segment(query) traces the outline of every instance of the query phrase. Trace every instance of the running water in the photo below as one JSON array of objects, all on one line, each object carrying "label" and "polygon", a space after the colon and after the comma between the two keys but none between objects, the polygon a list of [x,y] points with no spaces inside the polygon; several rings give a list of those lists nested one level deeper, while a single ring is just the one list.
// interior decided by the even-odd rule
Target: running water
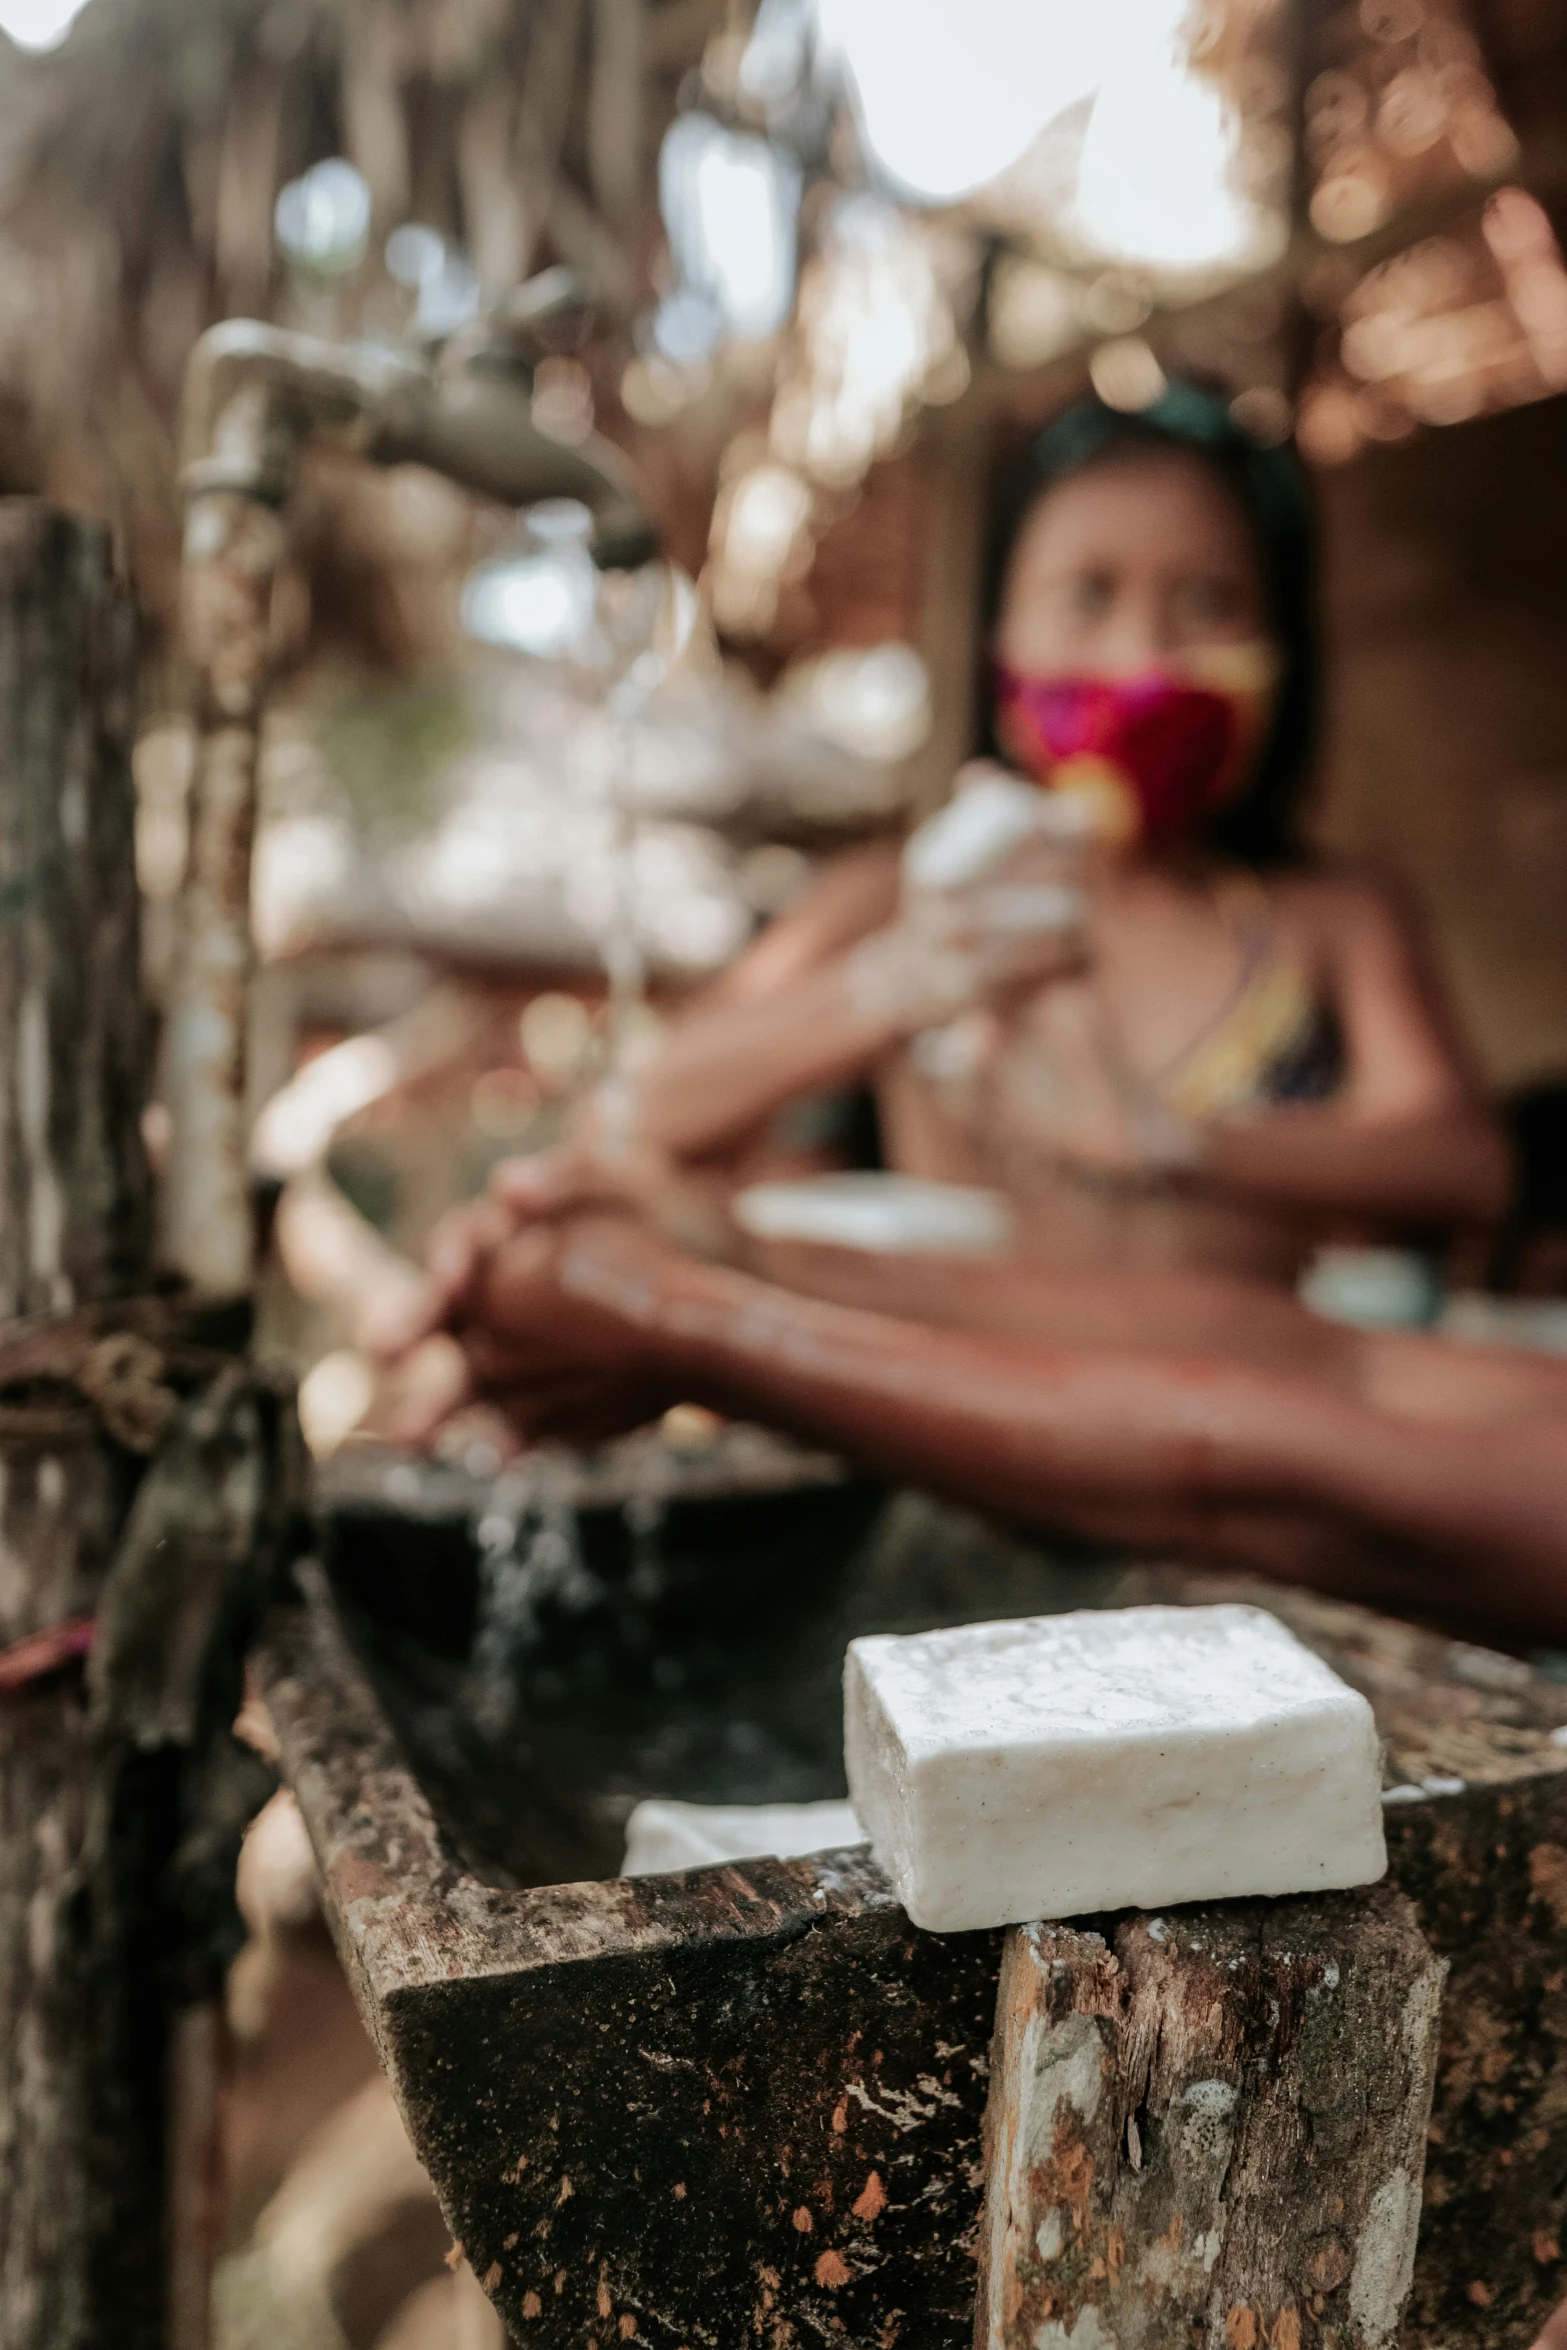
[{"label": "running water", "polygon": [[636,889],[637,812],[633,780],[639,726],[652,697],[692,644],[698,625],[698,600],[691,580],[660,559],[633,570],[596,568],[591,551],[593,518],[586,506],[569,499],[547,499],[525,510],[507,547],[470,573],[462,592],[462,622],[469,636],[541,665],[582,708],[607,718],[609,740],[605,782],[612,875],[597,942],[608,985],[604,1043],[595,1074],[615,1072],[643,1025],[648,972]]},{"label": "running water", "polygon": [[489,1739],[503,1739],[516,1725],[524,1671],[543,1644],[549,1613],[581,1618],[603,1605],[606,1587],[588,1568],[582,1552],[577,1513],[563,1463],[543,1450],[497,1480],[485,1502],[475,1530],[478,1555],[476,1630],[468,1671],[470,1705],[476,1725]]},{"label": "running water", "polygon": [[[638,817],[634,770],[641,724],[651,699],[692,645],[700,618],[692,581],[662,560],[631,570],[595,570],[589,552],[591,521],[587,508],[552,499],[526,512],[512,547],[471,574],[463,593],[463,623],[471,635],[547,666],[577,702],[608,720],[608,755],[603,779],[612,877],[597,941],[608,987],[601,1047],[581,1073],[580,1088],[595,1086],[612,1119],[616,1083],[645,1033],[648,972],[637,886]],[[620,1503],[630,1568],[608,1583],[586,1564],[580,1526],[581,1465],[565,1452],[538,1451],[496,1482],[478,1514],[475,1530],[479,1564],[477,1628],[467,1674],[471,1712],[482,1734],[500,1741],[516,1728],[524,1684],[551,1678],[543,1653],[560,1618],[603,1619],[579,1624],[578,1652],[642,1657],[659,1678],[654,1618],[666,1585],[662,1532],[680,1471],[668,1448],[654,1440],[624,1456],[631,1482]]]},{"label": "running water", "polygon": [[476,1629],[467,1670],[468,1704],[476,1726],[489,1741],[502,1741],[517,1729],[526,1685],[552,1684],[563,1630],[579,1663],[640,1660],[659,1687],[673,1686],[682,1676],[658,1655],[657,1611],[667,1589],[663,1535],[680,1470],[669,1448],[656,1441],[618,1449],[619,1516],[625,1532],[626,1572],[606,1578],[590,1568],[581,1539],[582,1463],[563,1448],[541,1448],[495,1481],[474,1522],[477,1569]]}]

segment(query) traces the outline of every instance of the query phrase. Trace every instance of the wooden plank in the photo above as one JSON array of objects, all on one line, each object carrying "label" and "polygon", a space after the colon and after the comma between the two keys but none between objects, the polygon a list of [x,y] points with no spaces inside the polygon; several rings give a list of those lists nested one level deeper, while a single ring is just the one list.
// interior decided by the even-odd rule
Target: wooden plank
[{"label": "wooden plank", "polygon": [[187,503],[182,594],[183,634],[196,679],[196,754],[189,801],[190,841],[165,1029],[164,1079],[173,1137],[161,1188],[162,1251],[168,1266],[200,1292],[219,1298],[248,1296],[254,1272],[253,1218],[249,1192],[246,1055],[253,949],[250,931],[251,866],[262,724],[268,677],[272,591],[283,544],[283,521],[258,488],[289,451],[288,429],[279,426],[273,393],[259,378],[235,391],[215,423],[211,461],[241,486],[197,489]]},{"label": "wooden plank", "polygon": [[1385,1887],[1311,1900],[1233,1903],[1123,1919],[1102,1933],[1075,1926],[1030,1926],[1009,1933],[1002,1965],[987,2142],[988,2186],[981,2254],[977,2350],[1162,2349],[1177,2342],[1224,2342],[1233,2350],[1375,2350],[1394,2339],[1412,2280],[1444,1965],[1433,1956],[1404,1897]]},{"label": "wooden plank", "polygon": [[145,1278],[151,1189],[140,1133],[146,1059],[133,841],[134,620],[128,596],[114,578],[101,528],[16,497],[0,503],[0,1317],[36,1313],[123,1292]]}]

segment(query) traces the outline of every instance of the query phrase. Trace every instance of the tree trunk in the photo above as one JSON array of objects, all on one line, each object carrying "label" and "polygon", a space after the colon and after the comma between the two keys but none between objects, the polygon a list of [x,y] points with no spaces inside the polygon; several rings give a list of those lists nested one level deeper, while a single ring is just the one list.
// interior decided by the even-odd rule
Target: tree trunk
[{"label": "tree trunk", "polygon": [[1444,1966],[1430,1951],[1402,1894],[1381,1887],[1368,1893],[1127,1915],[1112,1940],[1071,1924],[1013,1929],[1003,1959],[987,2131],[988,2177],[976,2350],[1036,2350],[1068,2342],[1151,2350],[1190,2340],[1248,2350],[1384,2350],[1395,2341],[1413,2275]]},{"label": "tree trunk", "polygon": [[[69,1311],[146,1285],[149,1189],[140,1136],[144,1065],[130,761],[134,665],[130,601],[114,581],[103,531],[26,500],[0,502],[0,1316]],[[163,2031],[156,1937],[139,1891],[162,1863],[161,1757],[104,1774],[78,1671],[68,1668],[0,1696],[0,2340],[8,2350],[153,2350],[161,2332]],[[129,1461],[80,1416],[76,1429],[0,1435],[0,1648],[92,1615],[129,1497]]]}]

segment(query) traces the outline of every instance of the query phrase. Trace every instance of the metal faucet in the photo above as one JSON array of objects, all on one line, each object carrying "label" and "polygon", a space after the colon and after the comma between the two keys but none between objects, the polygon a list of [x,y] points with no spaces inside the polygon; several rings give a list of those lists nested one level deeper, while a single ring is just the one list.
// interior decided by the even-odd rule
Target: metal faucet
[{"label": "metal faucet", "polygon": [[343,345],[240,319],[215,326],[199,341],[189,365],[184,401],[182,486],[188,501],[225,491],[281,508],[290,496],[300,451],[308,441],[332,441],[377,464],[420,463],[480,495],[515,508],[550,496],[577,499],[594,514],[594,557],[604,567],[635,567],[657,553],[657,537],[635,499],[623,458],[602,436],[570,446],[541,432],[532,419],[532,370],[511,347],[481,344],[453,362],[450,354],[435,358],[372,342]]},{"label": "metal faucet", "polygon": [[[426,354],[369,343],[340,345],[252,321],[228,321],[207,332],[189,362],[183,425],[185,518],[181,628],[194,673],[196,753],[190,790],[189,848],[166,1030],[166,1075],[171,1134],[162,1192],[162,1259],[204,1295],[239,1296],[252,1287],[254,1250],[245,1132],[250,873],[272,589],[283,548],[283,517],[306,445],[326,440],[377,464],[422,463],[469,490],[515,508],[549,496],[577,499],[593,514],[592,553],[603,568],[634,568],[657,554],[657,536],[637,502],[621,455],[598,436],[571,446],[540,433],[531,414],[532,371],[524,352],[502,332]],[[571,296],[563,284],[534,302],[513,302],[510,324],[529,328]]]}]

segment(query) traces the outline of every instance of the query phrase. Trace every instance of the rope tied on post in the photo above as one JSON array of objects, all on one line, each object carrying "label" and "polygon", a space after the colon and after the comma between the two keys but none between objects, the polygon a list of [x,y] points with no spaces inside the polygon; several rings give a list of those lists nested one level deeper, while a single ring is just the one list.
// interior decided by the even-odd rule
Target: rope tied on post
[{"label": "rope tied on post", "polygon": [[[126,1457],[137,1484],[119,1545],[103,1579],[97,1610],[40,1628],[0,1650],[0,1698],[87,1656],[96,1710],[103,1724],[127,1731],[137,1743],[184,1742],[191,1733],[196,1683],[217,1625],[262,1566],[286,1553],[303,1513],[301,1471],[292,1454],[285,1382],[242,1358],[248,1312],[171,1293],[111,1301],[67,1314],[35,1317],[0,1333],[0,1457],[107,1442]],[[246,1594],[239,1614],[252,1618],[260,1589]]]},{"label": "rope tied on post", "polygon": [[0,1453],[82,1441],[100,1433],[126,1452],[146,1458],[154,1451],[175,1417],[181,1397],[212,1376],[245,1340],[247,1313],[191,1301],[176,1292],[104,1302],[63,1314],[31,1316],[0,1331]]}]

